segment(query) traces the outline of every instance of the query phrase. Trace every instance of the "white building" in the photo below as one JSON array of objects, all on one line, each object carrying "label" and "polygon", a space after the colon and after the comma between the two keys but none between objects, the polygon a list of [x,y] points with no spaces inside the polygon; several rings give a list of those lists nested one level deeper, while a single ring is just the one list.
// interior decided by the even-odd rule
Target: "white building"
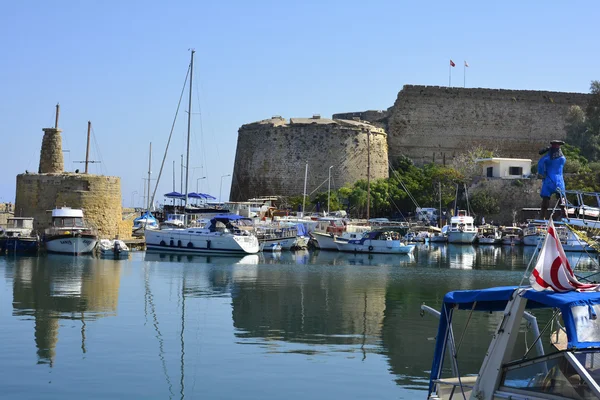
[{"label": "white building", "polygon": [[525,178],[529,178],[531,174],[531,167],[532,159],[497,158],[482,158],[475,161],[482,167],[482,176],[489,178],[514,179]]}]

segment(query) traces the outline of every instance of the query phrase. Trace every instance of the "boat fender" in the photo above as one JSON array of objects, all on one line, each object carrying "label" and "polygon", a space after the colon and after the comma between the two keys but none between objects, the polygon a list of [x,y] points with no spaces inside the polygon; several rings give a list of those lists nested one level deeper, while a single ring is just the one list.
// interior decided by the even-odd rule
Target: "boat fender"
[{"label": "boat fender", "polygon": [[209,249],[211,248],[211,241],[209,240],[207,240],[207,243],[206,248]]},{"label": "boat fender", "polygon": [[160,246],[166,246],[166,243],[163,239],[160,243]]},{"label": "boat fender", "polygon": [[179,239],[177,245],[180,249],[182,246],[182,241],[180,240]]},{"label": "boat fender", "polygon": [[369,246],[368,249],[369,251],[373,251],[374,247],[373,246]]},{"label": "boat fender", "polygon": [[174,240],[170,240],[170,245],[169,243],[170,247],[174,247],[175,243],[174,244]]},{"label": "boat fender", "polygon": [[194,246],[192,242],[190,242],[192,241],[188,242],[187,247],[189,248],[193,248]]}]

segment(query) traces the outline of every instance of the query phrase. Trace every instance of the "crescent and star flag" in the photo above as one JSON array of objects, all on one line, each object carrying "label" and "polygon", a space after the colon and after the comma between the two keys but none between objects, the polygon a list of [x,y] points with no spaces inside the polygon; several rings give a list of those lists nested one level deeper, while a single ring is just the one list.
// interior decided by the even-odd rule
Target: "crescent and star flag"
[{"label": "crescent and star flag", "polygon": [[598,284],[585,284],[578,281],[575,276],[563,249],[552,220],[550,219],[548,226],[548,231],[546,236],[535,267],[530,277],[530,283],[533,289],[537,291],[550,290],[557,292],[564,292],[576,290],[581,291],[598,291]]},{"label": "crescent and star flag", "polygon": [[469,67],[469,64],[465,61],[464,60],[464,65],[465,67]]},{"label": "crescent and star flag", "polygon": [[455,67],[455,63],[450,59],[450,65],[451,67]]}]

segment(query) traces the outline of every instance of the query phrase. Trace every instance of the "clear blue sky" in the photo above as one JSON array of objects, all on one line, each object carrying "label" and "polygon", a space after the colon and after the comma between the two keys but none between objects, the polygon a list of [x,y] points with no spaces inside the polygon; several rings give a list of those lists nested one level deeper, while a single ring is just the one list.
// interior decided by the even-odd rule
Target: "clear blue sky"
[{"label": "clear blue sky", "polygon": [[[600,56],[598,52],[597,17],[600,7],[597,2],[506,2],[304,1],[300,2],[268,1],[97,1],[60,2],[36,1],[4,1],[0,15],[1,58],[0,67],[0,114],[2,125],[2,173],[0,177],[0,201],[15,201],[15,176],[27,170],[37,172],[43,127],[53,127],[55,103],[60,102],[66,170],[84,167],[72,161],[84,160],[87,121],[91,119],[98,147],[93,143],[92,156],[103,163],[90,166],[91,172],[121,176],[124,205],[130,205],[133,191],[141,193],[148,162],[148,144],[153,141],[153,178],[157,175],[189,60],[189,47],[197,50],[194,103],[190,190],[196,190],[196,178],[207,176],[200,183],[200,191],[218,196],[221,176],[232,173],[238,129],[242,124],[279,115],[289,118],[370,109],[384,109],[392,105],[403,84],[448,85],[448,59],[454,59],[453,84],[463,85],[463,60],[468,60],[467,87],[480,87],[588,92],[590,80],[600,78]],[[158,193],[172,190],[172,161],[176,160],[179,190],[179,158],[185,148],[186,120],[181,113]],[[223,178],[223,198],[228,198],[231,177]],[[139,194],[133,194],[134,201],[139,205]]]}]

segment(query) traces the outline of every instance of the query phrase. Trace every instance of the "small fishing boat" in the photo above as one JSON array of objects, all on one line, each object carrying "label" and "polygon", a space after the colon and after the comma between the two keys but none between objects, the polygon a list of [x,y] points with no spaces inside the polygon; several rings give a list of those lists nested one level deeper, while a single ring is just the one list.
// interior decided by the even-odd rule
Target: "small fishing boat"
[{"label": "small fishing boat", "polygon": [[121,240],[116,239],[112,240],[105,239],[101,239],[98,243],[98,247],[100,252],[101,257],[106,258],[113,258],[117,259],[122,258],[127,258],[129,255],[129,249],[127,245]]},{"label": "small fishing boat", "polygon": [[506,226],[501,229],[502,235],[502,245],[518,245],[522,244],[522,229],[518,227],[514,226]]},{"label": "small fishing boat", "polygon": [[477,240],[479,244],[487,244],[494,245],[502,243],[502,234],[499,229],[499,228],[493,225],[486,225],[478,227]]},{"label": "small fishing boat", "polygon": [[87,224],[84,220],[83,211],[79,209],[74,209],[67,207],[63,207],[52,210],[52,226],[44,231],[44,241],[48,252],[75,255],[88,254],[92,253],[97,242],[98,238],[96,230]]},{"label": "small fishing boat", "polygon": [[39,236],[33,232],[33,224],[34,218],[20,217],[7,218],[7,224],[3,236],[0,240],[3,242],[0,246],[0,253],[5,251],[14,254],[26,254],[37,253],[39,246]]},{"label": "small fishing boat", "polygon": [[159,225],[158,220],[153,216],[151,212],[147,211],[139,217],[135,218],[133,222],[132,235],[139,237],[144,235],[144,230],[159,230]]},{"label": "small fishing boat", "polygon": [[459,210],[456,216],[451,217],[450,225],[448,229],[448,243],[466,244],[470,244],[475,241],[477,234],[477,230],[474,224],[474,218],[468,215],[466,210]]},{"label": "small fishing boat", "polygon": [[339,251],[347,252],[368,253],[397,254],[411,254],[416,246],[414,245],[407,245],[399,240],[401,236],[398,232],[381,230],[383,231],[373,231],[363,234],[362,238],[357,240],[350,240],[347,242],[336,242]]},{"label": "small fishing boat", "polygon": [[361,238],[364,233],[371,230],[371,226],[361,225],[356,225],[344,223],[343,219],[339,218],[325,217],[318,220],[315,229],[311,234],[321,250],[338,250],[337,243],[345,243],[351,240],[357,240]]},{"label": "small fishing boat", "polygon": [[546,221],[529,221],[528,225],[523,231],[523,244],[529,246],[537,246],[544,240],[546,233]]}]

